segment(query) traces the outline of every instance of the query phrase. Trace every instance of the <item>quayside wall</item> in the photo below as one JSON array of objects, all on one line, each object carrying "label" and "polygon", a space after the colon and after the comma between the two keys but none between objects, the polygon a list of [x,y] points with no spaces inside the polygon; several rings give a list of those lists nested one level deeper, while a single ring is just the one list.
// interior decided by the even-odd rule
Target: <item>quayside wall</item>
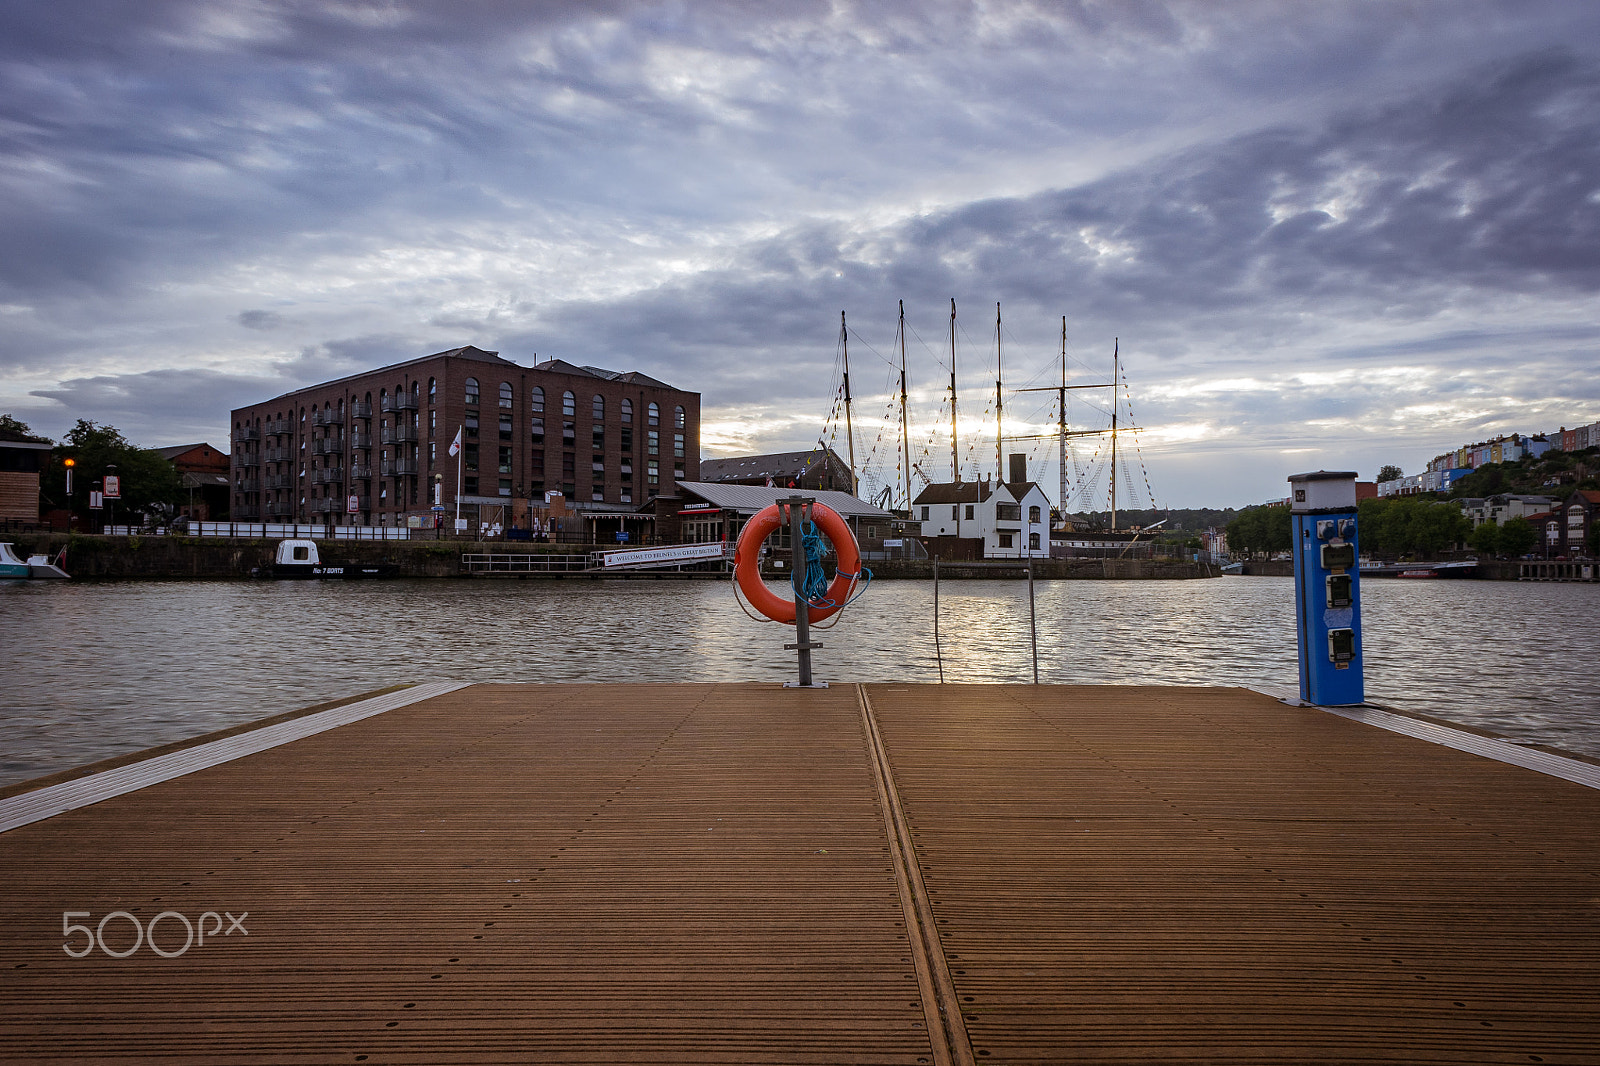
[{"label": "quayside wall", "polygon": [[[76,579],[103,580],[152,579],[193,580],[229,580],[248,577],[254,569],[271,566],[277,539],[164,536],[93,536],[58,534],[23,534],[14,539],[19,555],[42,553],[53,557],[66,546],[68,571]],[[338,541],[318,541],[325,565],[395,563],[403,577],[462,577],[462,554],[582,554],[586,548],[576,545],[532,545],[513,542],[429,541]],[[1153,559],[1035,559],[1034,572],[1036,579],[1187,579],[1219,576],[1217,567],[1185,560]],[[941,580],[1024,578],[1027,570],[1021,561],[941,562]],[[932,579],[933,563],[927,560],[878,560],[867,563],[876,579]],[[601,575],[575,573],[531,574],[485,576],[587,580]],[[687,577],[675,571],[637,571],[626,574],[607,574],[603,577]]]}]

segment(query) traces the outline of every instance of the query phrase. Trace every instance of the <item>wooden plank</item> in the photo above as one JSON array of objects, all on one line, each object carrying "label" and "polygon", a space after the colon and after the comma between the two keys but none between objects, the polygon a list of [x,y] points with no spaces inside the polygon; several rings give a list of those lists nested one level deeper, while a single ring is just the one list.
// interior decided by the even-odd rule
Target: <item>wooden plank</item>
[{"label": "wooden plank", "polygon": [[1587,788],[1234,689],[870,686],[871,696],[978,1062],[1600,1062],[1600,795]]}]

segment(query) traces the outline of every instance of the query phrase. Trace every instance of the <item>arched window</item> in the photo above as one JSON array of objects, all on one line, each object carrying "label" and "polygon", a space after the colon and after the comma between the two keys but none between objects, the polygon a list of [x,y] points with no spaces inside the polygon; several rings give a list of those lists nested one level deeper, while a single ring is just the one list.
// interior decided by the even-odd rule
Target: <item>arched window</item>
[{"label": "arched window", "polygon": [[625,398],[621,402],[621,422],[624,424],[631,424],[633,420],[633,406],[630,400]]},{"label": "arched window", "polygon": [[1030,507],[1029,512],[1029,521],[1032,523],[1039,523],[1041,520],[1041,510],[1039,506],[1035,505]]},{"label": "arched window", "polygon": [[570,391],[564,391],[562,398],[562,412],[564,416],[575,416],[575,395]]},{"label": "arched window", "polygon": [[502,382],[499,387],[499,406],[503,408],[510,408],[513,404],[513,388],[509,382]]},{"label": "arched window", "polygon": [[429,404],[435,404],[437,396],[437,382],[435,378],[430,377],[429,381],[428,398]]},{"label": "arched window", "polygon": [[659,405],[652,401],[647,408],[647,417],[649,426],[658,426],[660,419]]},{"label": "arched window", "polygon": [[479,403],[479,384],[476,378],[468,377],[465,383],[465,403],[470,406],[477,406]]},{"label": "arched window", "polygon": [[594,395],[592,403],[592,416],[594,420],[598,422],[603,420],[605,415],[605,402],[603,397],[599,395]]},{"label": "arched window", "polygon": [[414,399],[420,397],[420,381],[413,381],[411,388],[412,395]]},{"label": "arched window", "polygon": [[686,413],[684,407],[680,406],[675,406],[674,420],[675,428],[681,431],[686,428]]},{"label": "arched window", "polygon": [[532,413],[537,414],[543,413],[544,410],[545,398],[544,390],[538,386],[533,386],[530,391],[531,409]]}]

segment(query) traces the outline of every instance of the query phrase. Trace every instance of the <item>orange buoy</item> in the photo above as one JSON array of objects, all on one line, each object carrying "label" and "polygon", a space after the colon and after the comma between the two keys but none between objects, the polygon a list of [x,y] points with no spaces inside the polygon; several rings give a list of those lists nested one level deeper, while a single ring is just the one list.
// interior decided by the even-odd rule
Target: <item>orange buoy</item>
[{"label": "orange buoy", "polygon": [[[771,620],[790,625],[796,624],[795,604],[792,598],[784,598],[771,591],[762,580],[759,568],[760,549],[766,538],[783,524],[782,511],[776,503],[760,511],[747,522],[740,533],[735,556],[735,580],[752,607]],[[832,509],[820,503],[813,503],[812,519],[833,544],[838,557],[838,569],[827,593],[828,605],[808,607],[808,620],[816,623],[838,612],[846,603],[861,574],[861,561],[857,543],[845,519]]]}]

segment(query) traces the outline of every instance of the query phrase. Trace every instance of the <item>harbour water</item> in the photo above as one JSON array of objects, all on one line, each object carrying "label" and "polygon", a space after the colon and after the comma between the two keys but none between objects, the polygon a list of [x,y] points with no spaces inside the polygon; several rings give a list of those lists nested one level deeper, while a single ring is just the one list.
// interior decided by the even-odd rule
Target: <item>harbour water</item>
[{"label": "harbour water", "polygon": [[[9,659],[0,696],[0,785],[400,682],[447,679],[532,682],[781,681],[793,675],[792,630],[746,618],[725,582],[436,580],[380,582],[6,584],[0,588],[0,643]],[[1600,756],[1600,676],[1593,668],[1600,637],[1600,588],[1590,585],[1374,580],[1363,584],[1368,700],[1592,756]],[[1292,583],[1289,578],[1230,578],[1200,581],[1040,581],[1036,587],[1040,681],[1057,683],[1222,685],[1292,692],[1297,685]],[[841,681],[939,681],[958,683],[1031,681],[1027,585],[1016,581],[945,581],[940,588],[940,650],[935,652],[932,582],[880,582],[821,637],[816,676]]]}]

